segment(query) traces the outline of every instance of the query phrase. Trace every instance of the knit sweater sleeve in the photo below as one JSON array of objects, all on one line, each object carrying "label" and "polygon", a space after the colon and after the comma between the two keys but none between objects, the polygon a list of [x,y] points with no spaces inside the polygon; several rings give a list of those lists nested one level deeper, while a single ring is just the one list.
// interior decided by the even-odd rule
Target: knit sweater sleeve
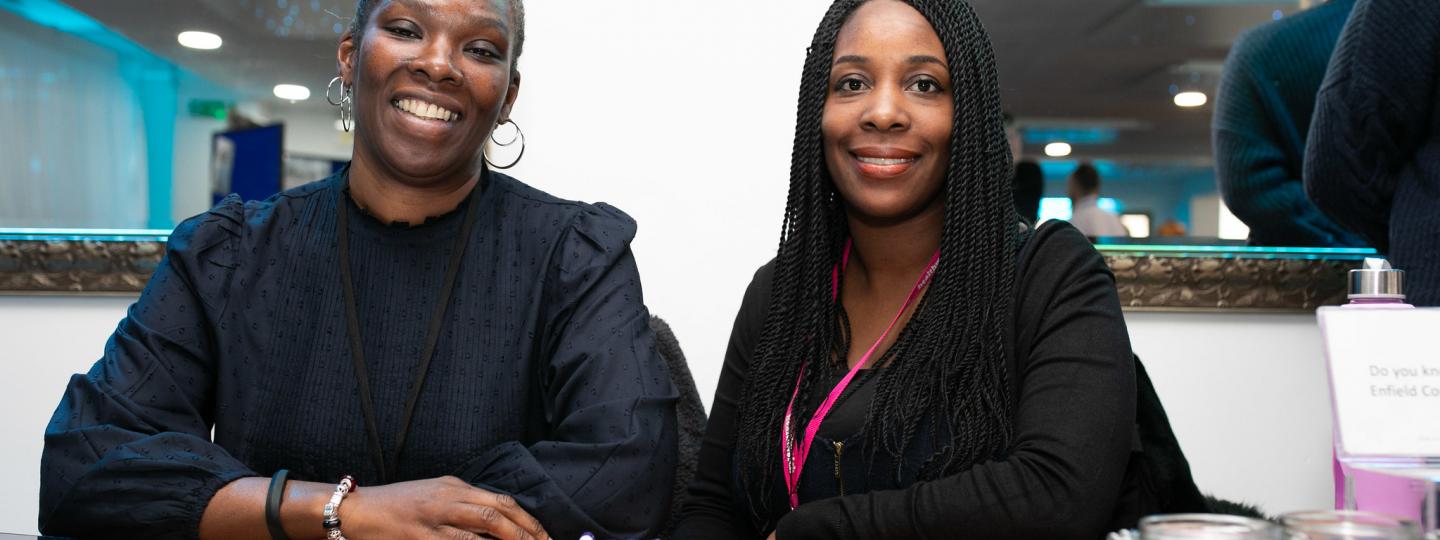
[{"label": "knit sweater sleeve", "polygon": [[1212,133],[1218,185],[1227,207],[1251,228],[1251,239],[1258,243],[1269,245],[1328,246],[1361,244],[1360,240],[1331,221],[1306,199],[1299,167],[1299,156],[1291,157],[1295,152],[1287,152],[1276,116],[1280,113],[1269,108],[1279,106],[1265,96],[1263,76],[1255,70],[1263,70],[1267,65],[1267,57],[1260,55],[1251,39],[1238,40],[1225,64],[1217,92]]},{"label": "knit sweater sleeve", "polygon": [[1305,187],[1312,201],[1345,227],[1358,231],[1382,252],[1387,251],[1390,214],[1397,181],[1426,138],[1435,109],[1440,70],[1440,4],[1431,0],[1361,0],[1356,6],[1336,48],[1318,98],[1305,164]]},{"label": "knit sweater sleeve", "polygon": [[1135,377],[1129,341],[1110,271],[1089,242],[1067,223],[1041,228],[1032,242],[1039,242],[1017,282],[1017,341],[1016,351],[1030,351],[1018,360],[1019,386],[1013,446],[1004,459],[981,463],[953,475],[899,489],[830,498],[804,504],[781,519],[776,530],[778,540],[854,538],[1001,538],[1094,539],[1103,535],[1122,485],[1135,415]]},{"label": "knit sweater sleeve", "polygon": [[234,195],[211,211],[183,222],[170,237],[164,257],[144,290],[110,338],[99,361],[86,374],[73,376],[46,430],[41,462],[39,529],[47,535],[130,538],[195,538],[203,511],[216,491],[232,480],[255,473],[210,440],[215,369],[215,325],[226,304],[229,279],[235,266],[235,253],[243,219],[243,204]]},{"label": "knit sweater sleeve", "polygon": [[677,461],[676,392],[663,359],[658,354],[643,300],[637,267],[629,246],[635,232],[634,222],[618,210],[603,205],[583,207],[563,236],[550,261],[542,304],[543,319],[537,341],[549,361],[538,368],[548,433],[540,441],[502,443],[480,455],[459,477],[485,489],[510,494],[557,538],[575,538],[588,531],[600,538],[647,538],[662,524],[669,509]]}]

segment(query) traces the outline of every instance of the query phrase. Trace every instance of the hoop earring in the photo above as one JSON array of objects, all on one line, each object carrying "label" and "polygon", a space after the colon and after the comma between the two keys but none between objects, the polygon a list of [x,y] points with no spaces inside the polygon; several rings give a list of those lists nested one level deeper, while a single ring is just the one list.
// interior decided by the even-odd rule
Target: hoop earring
[{"label": "hoop earring", "polygon": [[[328,103],[339,108],[340,117],[343,129],[346,133],[350,132],[353,124],[353,86],[348,88],[344,81],[341,77],[336,76],[327,84],[325,98]],[[340,96],[338,100],[331,97],[333,88],[338,81],[340,89]]]},{"label": "hoop earring", "polygon": [[506,147],[513,145],[518,141],[520,145],[520,149],[519,153],[513,161],[507,165],[501,166],[491,161],[482,148],[482,156],[486,163],[493,168],[502,170],[514,167],[523,157],[525,149],[525,139],[522,131],[519,125],[512,120],[507,120],[496,125],[497,129],[500,125],[509,124],[515,127],[515,135],[512,136],[509,141],[502,143],[496,139],[494,129],[490,135],[490,141],[497,146]]}]

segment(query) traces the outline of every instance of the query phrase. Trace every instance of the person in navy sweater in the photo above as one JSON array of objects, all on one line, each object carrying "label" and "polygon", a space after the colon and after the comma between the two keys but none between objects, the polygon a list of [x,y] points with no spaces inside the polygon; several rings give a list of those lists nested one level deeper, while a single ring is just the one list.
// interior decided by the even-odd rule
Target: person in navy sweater
[{"label": "person in navy sweater", "polygon": [[1255,28],[1240,36],[1228,56],[1216,96],[1212,130],[1218,187],[1228,208],[1250,228],[1250,240],[1253,244],[1279,246],[1362,246],[1365,241],[1322,214],[1304,195],[1302,169],[1311,114],[1330,54],[1355,0],[1332,0],[1322,5]]},{"label": "person in navy sweater", "polygon": [[1417,305],[1440,306],[1440,2],[1429,0],[1360,0],[1340,39],[1318,97],[1305,162],[1305,186],[1310,199],[1335,221],[1357,232],[1407,274],[1408,300]]}]

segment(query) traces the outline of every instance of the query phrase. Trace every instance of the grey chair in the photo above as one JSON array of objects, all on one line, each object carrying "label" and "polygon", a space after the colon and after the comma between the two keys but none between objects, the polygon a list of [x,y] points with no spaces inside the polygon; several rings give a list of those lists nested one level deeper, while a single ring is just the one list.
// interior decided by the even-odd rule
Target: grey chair
[{"label": "grey chair", "polygon": [[689,485],[695,474],[697,459],[707,425],[707,416],[688,364],[675,336],[667,323],[659,317],[651,316],[648,324],[656,336],[656,348],[667,363],[672,381],[679,395],[677,406],[678,448],[677,467],[670,513],[661,531],[660,538],[669,538],[678,521],[680,511],[683,506]]}]

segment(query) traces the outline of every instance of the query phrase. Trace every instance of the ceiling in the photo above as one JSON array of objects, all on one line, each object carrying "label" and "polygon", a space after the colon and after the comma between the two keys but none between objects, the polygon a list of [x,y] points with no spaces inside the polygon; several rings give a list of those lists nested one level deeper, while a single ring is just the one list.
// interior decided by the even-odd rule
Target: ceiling
[{"label": "ceiling", "polygon": [[[996,46],[1006,106],[1028,131],[1026,153],[1036,156],[1050,135],[1086,131],[1100,134],[1100,143],[1086,149],[1085,156],[1125,162],[1209,164],[1209,105],[1196,109],[1180,109],[1171,102],[1173,90],[1199,88],[1212,96],[1220,66],[1234,38],[1244,30],[1271,21],[1278,10],[1285,15],[1297,10],[1296,3],[1246,0],[973,0]],[[145,48],[242,95],[267,96],[276,82],[302,82],[318,93],[335,68],[335,42],[354,10],[355,0],[63,0]],[[205,28],[224,36],[225,46],[216,51],[192,51],[176,44],[175,28]],[[325,107],[323,100],[311,99],[308,106]]]}]

